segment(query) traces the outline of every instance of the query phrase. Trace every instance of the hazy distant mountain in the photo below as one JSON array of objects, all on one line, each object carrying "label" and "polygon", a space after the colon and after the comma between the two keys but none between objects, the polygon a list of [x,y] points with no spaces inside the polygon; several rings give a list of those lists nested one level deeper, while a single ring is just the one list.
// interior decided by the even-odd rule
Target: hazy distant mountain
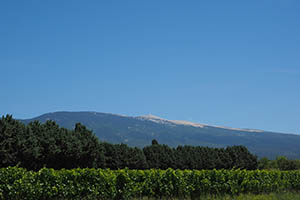
[{"label": "hazy distant mountain", "polygon": [[70,129],[74,128],[75,123],[79,122],[83,124],[93,131],[98,136],[101,141],[106,141],[112,143],[124,143],[133,146],[143,147],[150,144],[152,139],[156,139],[160,143],[175,147],[179,145],[195,145],[214,147],[225,147],[229,145],[244,145],[253,153],[261,157],[265,156],[270,158],[274,158],[279,155],[283,155],[292,158],[300,158],[300,135],[287,134],[268,132],[259,130],[230,128],[226,127],[220,127],[183,121],[171,120],[163,119],[152,115],[133,117],[105,113],[91,112],[56,112],[54,113],[48,113],[31,119],[21,120],[25,123],[36,120],[43,122],[47,120],[54,120],[61,126]]}]

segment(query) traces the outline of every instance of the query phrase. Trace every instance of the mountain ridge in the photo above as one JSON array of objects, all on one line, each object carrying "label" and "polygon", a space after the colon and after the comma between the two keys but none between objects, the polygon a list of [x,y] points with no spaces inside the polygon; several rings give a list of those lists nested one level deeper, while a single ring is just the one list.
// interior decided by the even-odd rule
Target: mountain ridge
[{"label": "mountain ridge", "polygon": [[132,146],[143,147],[149,145],[152,139],[157,139],[160,143],[175,147],[179,145],[208,146],[211,147],[223,147],[235,145],[244,145],[253,153],[261,157],[275,158],[276,156],[283,155],[293,159],[300,157],[300,135],[273,132],[251,129],[245,129],[226,127],[214,126],[180,120],[170,120],[152,115],[147,115],[134,117],[116,114],[90,111],[72,112],[64,111],[47,113],[31,119],[19,120],[26,123],[37,120],[43,123],[47,120],[51,120],[55,121],[61,126],[72,130],[77,122],[81,123],[91,130],[98,136],[100,140],[115,143],[124,143]]}]

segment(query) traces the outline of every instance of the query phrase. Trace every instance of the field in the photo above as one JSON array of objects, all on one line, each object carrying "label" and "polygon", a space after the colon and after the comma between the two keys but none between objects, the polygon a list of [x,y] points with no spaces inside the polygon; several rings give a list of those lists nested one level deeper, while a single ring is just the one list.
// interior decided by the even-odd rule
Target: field
[{"label": "field", "polygon": [[[296,193],[292,193],[288,192],[290,193],[280,193],[262,194],[256,194],[258,195],[250,194],[242,194],[233,196],[229,195],[217,196],[207,196],[199,197],[199,200],[299,200],[300,198],[300,194]],[[156,200],[153,198],[143,198],[141,199],[134,199],[136,200]],[[181,200],[183,199],[174,198],[170,200]],[[188,198],[184,200],[191,200]]]},{"label": "field", "polygon": [[254,170],[241,170],[237,169],[233,170],[175,170],[171,169],[163,170],[132,170],[124,169],[120,170],[98,169],[90,169],[56,170],[45,168],[35,172],[16,167],[0,168],[0,200],[18,199],[31,200],[35,199],[52,200],[74,200],[78,199],[95,200],[114,199],[118,200],[123,199],[183,199],[188,199],[192,200],[197,199],[238,199],[258,199],[300,199],[297,192],[300,191],[300,171]]}]

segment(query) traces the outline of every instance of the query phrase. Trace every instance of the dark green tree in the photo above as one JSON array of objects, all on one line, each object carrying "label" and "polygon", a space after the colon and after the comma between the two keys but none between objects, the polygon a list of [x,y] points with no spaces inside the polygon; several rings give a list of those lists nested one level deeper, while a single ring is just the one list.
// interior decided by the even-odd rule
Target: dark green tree
[{"label": "dark green tree", "polygon": [[149,169],[150,168],[163,169],[172,168],[176,168],[176,158],[174,149],[167,146],[168,145],[163,145],[156,144],[142,148],[147,161]]},{"label": "dark green tree", "polygon": [[278,156],[275,161],[276,165],[279,170],[295,170],[296,168],[296,162],[292,160],[287,159],[285,156]]},{"label": "dark green tree", "polygon": [[231,158],[232,162],[231,168],[235,168],[246,169],[250,170],[257,169],[258,162],[256,156],[251,154],[246,147],[242,146],[231,146],[233,147],[228,147],[226,148],[226,152],[228,153]]},{"label": "dark green tree", "polygon": [[20,149],[19,145],[22,139],[20,135],[24,134],[25,130],[26,130],[24,125],[18,121],[14,119],[13,119],[11,115],[6,115],[6,117],[2,116],[1,120],[0,121],[0,167],[4,167],[16,165],[19,163],[18,153]]}]

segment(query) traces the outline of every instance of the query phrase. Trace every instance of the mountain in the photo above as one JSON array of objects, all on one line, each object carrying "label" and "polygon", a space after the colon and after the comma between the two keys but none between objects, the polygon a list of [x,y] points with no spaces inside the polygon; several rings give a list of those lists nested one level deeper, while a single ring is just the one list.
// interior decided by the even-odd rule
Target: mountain
[{"label": "mountain", "polygon": [[79,122],[83,124],[97,135],[101,141],[106,141],[112,143],[124,143],[133,146],[143,147],[150,144],[153,139],[157,139],[159,143],[168,145],[174,147],[181,145],[207,146],[212,147],[223,147],[235,145],[244,145],[253,153],[261,157],[267,157],[273,159],[278,155],[282,155],[294,159],[300,157],[300,135],[277,133],[251,129],[243,129],[224,127],[213,126],[185,121],[173,120],[169,120],[150,115],[135,117],[125,116],[113,114],[94,112],[56,112],[45,114],[31,119],[19,120],[25,123],[37,120],[43,123],[47,120],[51,120],[55,121],[61,126],[70,129],[74,129],[75,123]]}]

